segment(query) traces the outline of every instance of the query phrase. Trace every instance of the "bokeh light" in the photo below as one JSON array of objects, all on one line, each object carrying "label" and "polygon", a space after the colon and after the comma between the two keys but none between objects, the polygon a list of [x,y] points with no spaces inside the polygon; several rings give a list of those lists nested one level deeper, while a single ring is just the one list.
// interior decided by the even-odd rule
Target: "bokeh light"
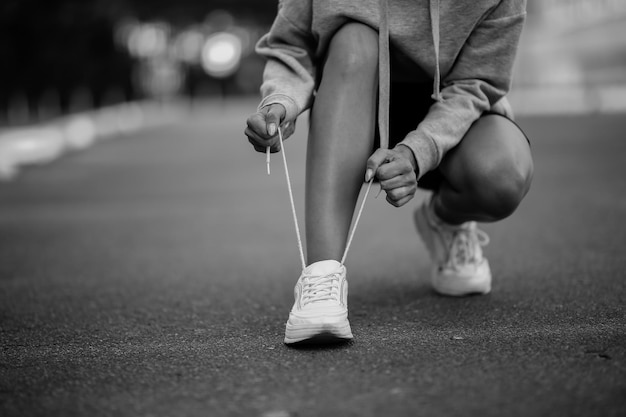
[{"label": "bokeh light", "polygon": [[164,23],[144,23],[133,25],[128,34],[127,47],[132,56],[143,58],[150,58],[160,56],[166,52],[168,44],[168,38],[170,30],[169,26]]},{"label": "bokeh light", "polygon": [[223,32],[211,35],[205,42],[202,52],[202,65],[204,70],[210,75],[217,78],[225,78],[234,73],[238,68],[241,60],[242,48],[242,43],[239,37],[231,33]]}]

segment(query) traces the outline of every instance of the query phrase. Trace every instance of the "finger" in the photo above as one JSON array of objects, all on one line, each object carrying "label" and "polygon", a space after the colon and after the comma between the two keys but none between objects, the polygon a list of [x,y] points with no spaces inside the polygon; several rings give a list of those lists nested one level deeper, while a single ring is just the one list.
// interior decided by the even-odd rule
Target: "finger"
[{"label": "finger", "polygon": [[389,150],[381,148],[379,148],[369,157],[366,166],[365,182],[369,182],[373,178],[378,169],[388,158],[389,154]]},{"label": "finger", "polygon": [[[262,153],[266,153],[267,151],[267,147],[263,147],[256,145],[254,145],[254,149],[258,152]],[[277,145],[277,147],[270,147],[270,152],[272,153],[276,153],[280,151],[280,145]]]},{"label": "finger", "polygon": [[388,191],[387,190],[387,195],[386,200],[391,204],[397,207],[399,207],[407,202],[412,199],[416,191],[413,187],[401,187]]},{"label": "finger", "polygon": [[404,186],[406,187],[400,187],[387,191],[387,195],[391,200],[398,201],[408,196],[411,196],[415,194],[416,190],[415,188],[408,186]]},{"label": "finger", "polygon": [[406,175],[401,175],[385,180],[380,181],[381,188],[386,191],[388,191],[396,188],[405,187],[416,186],[417,183],[415,179],[410,177],[411,176],[404,174]]},{"label": "finger", "polygon": [[244,132],[244,133],[252,143],[256,143],[260,146],[268,146],[272,138],[268,138],[251,129],[252,128],[246,128]]},{"label": "finger", "polygon": [[285,108],[281,105],[275,104],[267,107],[267,112],[265,116],[266,127],[266,131],[268,135],[272,136],[276,135],[277,128],[285,117]]},{"label": "finger", "polygon": [[378,168],[377,172],[377,176],[380,180],[384,180],[393,178],[399,176],[404,175],[413,171],[413,167],[409,161],[403,158],[399,159],[393,159],[383,164]]},{"label": "finger", "polygon": [[247,124],[248,128],[255,132],[258,135],[264,138],[268,138],[272,136],[267,134],[267,130],[265,118],[265,113],[257,112],[249,117],[247,120]]},{"label": "finger", "polygon": [[[267,150],[268,145],[260,145],[254,142],[249,138],[249,141],[253,146],[256,151],[259,152],[265,153]],[[275,153],[280,151],[280,143],[276,142],[275,144],[269,145],[271,153]]]},{"label": "finger", "polygon": [[244,132],[248,138],[250,143],[257,145],[264,148],[269,146],[273,149],[280,149],[276,146],[279,142],[279,138],[275,137],[271,138],[266,138],[262,137],[255,132],[248,128]]},{"label": "finger", "polygon": [[252,144],[256,151],[261,152],[267,152],[267,148],[269,147],[271,153],[275,153],[280,151],[280,143],[277,142],[273,144],[269,145],[260,145],[256,143],[255,143],[251,140],[248,141]]},{"label": "finger", "polygon": [[392,200],[388,197],[387,196],[387,201],[391,204],[396,207],[400,207],[404,205],[410,201],[414,196],[413,195],[409,195],[404,197],[399,200]]}]

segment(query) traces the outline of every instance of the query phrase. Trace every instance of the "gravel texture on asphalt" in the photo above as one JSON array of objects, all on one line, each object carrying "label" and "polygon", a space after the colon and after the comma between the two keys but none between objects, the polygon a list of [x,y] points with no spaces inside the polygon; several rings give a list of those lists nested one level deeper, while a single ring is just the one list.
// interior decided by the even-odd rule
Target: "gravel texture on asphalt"
[{"label": "gravel texture on asphalt", "polygon": [[[415,204],[396,210],[380,198],[368,201],[347,262],[354,343],[321,348],[289,348],[282,343],[284,328],[300,266],[280,156],[272,157],[272,176],[265,174],[265,155],[255,153],[243,136],[244,122],[255,103],[244,101],[221,107],[206,105],[177,124],[138,132],[127,138],[100,143],[86,152],[68,155],[51,165],[29,168],[15,182],[0,184],[0,415],[5,416],[381,416],[626,416],[626,229],[623,222],[626,215],[626,120],[623,115],[534,118],[519,119],[532,141],[535,163],[534,185],[513,217],[484,227],[492,239],[486,250],[495,276],[491,295],[454,299],[438,296],[429,289],[427,256],[410,220]],[[302,225],[306,123],[304,119],[286,146]]]}]

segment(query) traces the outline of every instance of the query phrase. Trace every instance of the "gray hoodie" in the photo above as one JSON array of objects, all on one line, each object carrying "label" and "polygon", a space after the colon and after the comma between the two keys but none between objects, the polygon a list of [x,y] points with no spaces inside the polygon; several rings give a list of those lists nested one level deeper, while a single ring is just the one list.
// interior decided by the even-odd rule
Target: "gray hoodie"
[{"label": "gray hoodie", "polygon": [[379,128],[381,132],[381,147],[388,147],[387,119],[389,92],[389,55],[388,43],[415,62],[430,79],[423,79],[424,75],[416,73],[414,82],[433,82],[433,104],[424,120],[400,142],[409,147],[416,157],[419,177],[438,166],[446,152],[458,143],[472,124],[486,110],[513,117],[505,96],[510,89],[512,67],[526,14],[526,0],[279,0],[278,14],[269,32],[258,41],[256,52],[268,59],[261,88],[262,100],[259,108],[276,103],[282,104],[286,108],[288,118],[294,118],[312,105],[317,81],[316,72],[323,59],[330,40],[337,29],[349,21],[358,21],[379,30],[380,82]]}]

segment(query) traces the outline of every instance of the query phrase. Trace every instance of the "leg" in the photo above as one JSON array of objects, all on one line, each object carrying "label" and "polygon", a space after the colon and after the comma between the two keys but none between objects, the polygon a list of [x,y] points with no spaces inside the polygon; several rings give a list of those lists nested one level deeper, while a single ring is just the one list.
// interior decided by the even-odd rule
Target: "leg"
[{"label": "leg", "polygon": [[372,151],[375,131],[378,66],[378,34],[365,24],[349,23],[341,28],[330,43],[321,81],[312,111],[307,154],[306,187],[306,230],[308,263],[332,259],[341,260],[358,195],[362,185],[366,161]]},{"label": "leg", "polygon": [[378,34],[363,24],[351,23],[342,27],[334,36],[330,43],[320,84],[312,111],[307,154],[306,187],[306,226],[308,261],[309,266],[304,270],[295,287],[296,299],[286,324],[285,343],[338,341],[353,339],[348,319],[347,302],[346,268],[338,262],[343,253],[357,198],[364,179],[366,161],[372,150],[374,142],[378,69]]},{"label": "leg", "polygon": [[439,168],[444,178],[440,188],[433,201],[435,213],[444,221],[451,224],[460,224],[467,221],[491,222],[503,219],[513,213],[529,189],[533,173],[533,164],[529,144],[521,130],[509,120],[499,115],[487,115],[478,120],[469,130],[459,145],[447,154]]},{"label": "leg", "polygon": [[515,210],[529,189],[533,171],[533,165],[528,142],[519,128],[508,119],[497,115],[487,115],[478,120],[469,130],[459,145],[450,151],[444,158],[438,169],[443,178],[437,192],[433,195],[432,204],[425,204],[415,212],[416,226],[433,260],[431,281],[435,290],[444,295],[460,296],[476,293],[490,293],[492,277],[488,261],[483,257],[481,246],[488,244],[488,236],[476,227],[475,221],[495,221],[508,216]]}]

